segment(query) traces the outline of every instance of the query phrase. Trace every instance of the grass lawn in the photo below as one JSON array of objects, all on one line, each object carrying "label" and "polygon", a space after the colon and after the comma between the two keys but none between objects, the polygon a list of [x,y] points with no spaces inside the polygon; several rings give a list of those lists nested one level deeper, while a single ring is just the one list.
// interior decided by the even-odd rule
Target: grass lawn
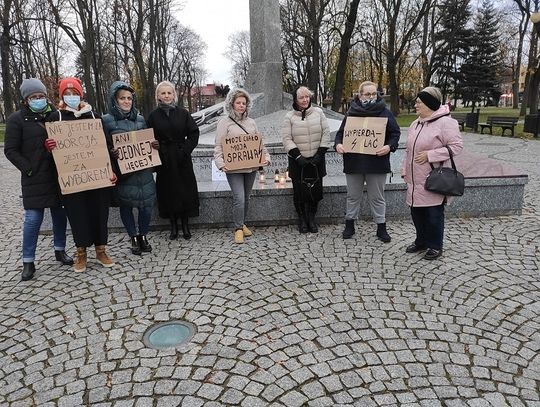
[{"label": "grass lawn", "polygon": [[[502,116],[517,117],[519,113],[518,110],[510,108],[492,107],[480,107],[480,112],[479,123],[485,123],[488,116]],[[397,119],[398,124],[402,127],[407,127],[417,118],[416,114],[412,114],[403,113],[398,116]],[[527,139],[534,139],[532,134],[523,132],[523,118],[517,125],[515,129],[515,137]],[[457,113],[471,113],[471,108],[458,108],[454,111]],[[493,127],[493,135],[501,136],[502,132],[502,128]],[[466,132],[472,132],[471,129],[466,128]],[[508,136],[508,130],[505,136]]]},{"label": "grass lawn", "polygon": [[5,131],[5,125],[4,123],[0,123],[0,142],[4,143]]}]

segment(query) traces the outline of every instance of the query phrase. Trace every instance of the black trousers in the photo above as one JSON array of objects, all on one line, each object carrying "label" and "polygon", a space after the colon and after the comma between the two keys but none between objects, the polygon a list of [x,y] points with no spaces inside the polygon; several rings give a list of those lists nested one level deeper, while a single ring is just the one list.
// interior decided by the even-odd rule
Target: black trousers
[{"label": "black trousers", "polygon": [[443,248],[444,224],[444,208],[445,204],[444,203],[440,205],[427,207],[411,207],[411,215],[416,231],[416,238],[415,243],[420,246],[424,246],[428,248],[439,250]]},{"label": "black trousers", "polygon": [[93,190],[80,192],[63,196],[63,201],[67,216],[71,226],[73,238],[76,247],[89,247],[93,245],[106,245],[108,240],[108,224],[109,209],[111,198],[111,192],[112,188],[102,188]]}]

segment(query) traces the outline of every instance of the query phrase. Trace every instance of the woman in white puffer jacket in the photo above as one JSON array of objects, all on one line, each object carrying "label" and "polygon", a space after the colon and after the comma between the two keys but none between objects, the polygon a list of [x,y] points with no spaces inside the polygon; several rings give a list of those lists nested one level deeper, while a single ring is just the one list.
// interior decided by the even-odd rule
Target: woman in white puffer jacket
[{"label": "woman in white puffer jacket", "polygon": [[319,231],[315,221],[318,203],[323,198],[322,179],[326,174],[325,159],[325,154],[330,145],[330,134],[328,122],[323,112],[319,107],[311,106],[311,98],[313,94],[307,87],[301,86],[293,92],[293,111],[286,114],[282,130],[283,145],[288,154],[289,174],[292,180],[294,205],[299,217],[299,233],[311,232],[315,233]]}]

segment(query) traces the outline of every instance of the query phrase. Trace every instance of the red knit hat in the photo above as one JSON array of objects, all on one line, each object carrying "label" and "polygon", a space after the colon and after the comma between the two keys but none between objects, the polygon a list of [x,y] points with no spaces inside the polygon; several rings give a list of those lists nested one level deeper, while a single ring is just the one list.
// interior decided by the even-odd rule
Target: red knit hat
[{"label": "red knit hat", "polygon": [[60,79],[59,86],[59,96],[62,97],[67,88],[68,89],[73,89],[77,91],[81,97],[82,99],[83,93],[82,84],[80,80],[78,78],[72,77],[68,77],[61,80]]}]

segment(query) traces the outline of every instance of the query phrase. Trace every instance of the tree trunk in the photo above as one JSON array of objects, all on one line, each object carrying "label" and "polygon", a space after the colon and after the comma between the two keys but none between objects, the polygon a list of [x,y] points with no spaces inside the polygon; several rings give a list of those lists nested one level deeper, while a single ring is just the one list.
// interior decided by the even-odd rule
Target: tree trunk
[{"label": "tree trunk", "polygon": [[10,82],[11,74],[9,60],[10,62],[10,29],[9,18],[11,6],[11,0],[6,0],[4,3],[4,14],[2,17],[2,32],[0,36],[0,63],[2,74],[2,97],[4,105],[4,111],[6,119],[15,110],[14,99]]},{"label": "tree trunk", "polygon": [[349,12],[347,16],[346,27],[341,39],[338,63],[337,65],[335,85],[332,97],[332,110],[339,111],[342,105],[343,91],[345,81],[345,77],[349,53],[350,47],[350,43],[357,17],[357,13],[359,2],[361,0],[352,0]]},{"label": "tree trunk", "polygon": [[527,29],[527,15],[524,13],[522,13],[522,17],[520,22],[519,31],[519,38],[515,68],[513,74],[512,95],[513,93],[512,104],[513,109],[518,109],[519,105],[519,81],[522,59],[523,45],[525,33]]}]

